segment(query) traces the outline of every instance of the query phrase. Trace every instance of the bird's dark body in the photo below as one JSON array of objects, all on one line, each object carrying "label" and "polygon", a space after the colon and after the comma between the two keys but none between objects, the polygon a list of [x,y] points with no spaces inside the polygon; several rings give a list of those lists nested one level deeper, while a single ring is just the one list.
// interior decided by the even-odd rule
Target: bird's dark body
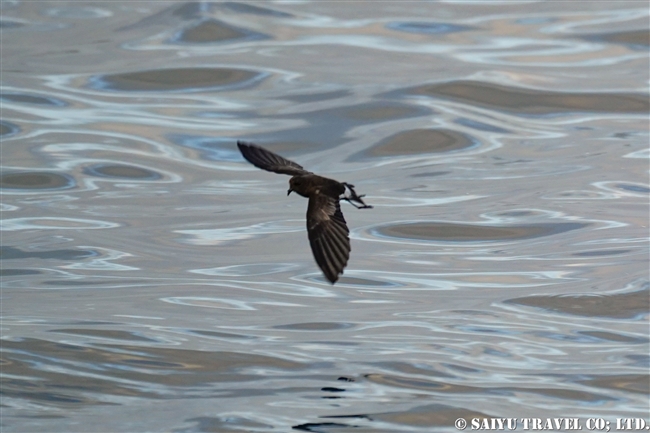
[{"label": "bird's dark body", "polygon": [[312,174],[306,174],[293,176],[290,180],[291,191],[295,192],[304,197],[308,198],[315,194],[324,194],[330,196],[334,196],[338,197],[345,193],[345,185],[335,180]]},{"label": "bird's dark body", "polygon": [[[361,204],[356,208],[370,208],[355,191],[353,185],[320,176],[305,170],[298,164],[254,144],[238,141],[238,147],[244,157],[251,163],[261,169],[277,173],[291,175],[289,193],[294,192],[309,199],[307,214],[307,230],[311,248],[315,259],[325,276],[333,285],[347,264],[351,250],[349,236],[349,230],[340,208],[340,199]],[[347,188],[350,192],[350,196],[341,197],[345,192]]]}]

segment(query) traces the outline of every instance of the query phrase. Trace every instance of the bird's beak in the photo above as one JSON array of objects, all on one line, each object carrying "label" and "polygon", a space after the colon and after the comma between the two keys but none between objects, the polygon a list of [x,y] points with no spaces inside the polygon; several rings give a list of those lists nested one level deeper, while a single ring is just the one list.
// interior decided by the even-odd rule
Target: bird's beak
[{"label": "bird's beak", "polygon": [[287,194],[287,196],[289,196],[293,190],[294,189],[289,188],[291,189],[288,189]]}]

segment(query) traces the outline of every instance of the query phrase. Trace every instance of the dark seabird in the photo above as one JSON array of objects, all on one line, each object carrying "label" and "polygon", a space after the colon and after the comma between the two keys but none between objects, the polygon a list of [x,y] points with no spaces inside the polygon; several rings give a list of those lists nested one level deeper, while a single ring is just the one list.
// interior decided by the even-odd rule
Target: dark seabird
[{"label": "dark seabird", "polygon": [[[362,200],[363,195],[358,195],[351,184],[319,176],[306,170],[298,164],[282,157],[255,144],[238,141],[237,145],[245,159],[258,168],[276,173],[290,175],[288,195],[293,191],[309,199],[306,217],[308,236],[315,260],[327,279],[333,284],[337,281],[347,264],[350,252],[349,230],[340,208],[340,200],[346,200],[357,208],[373,208]],[[348,188],[350,195],[341,197]]]}]

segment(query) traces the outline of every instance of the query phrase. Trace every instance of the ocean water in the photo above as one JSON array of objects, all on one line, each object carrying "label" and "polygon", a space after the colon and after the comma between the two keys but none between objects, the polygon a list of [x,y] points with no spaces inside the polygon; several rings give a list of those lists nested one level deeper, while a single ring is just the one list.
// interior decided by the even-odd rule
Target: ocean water
[{"label": "ocean water", "polygon": [[[2,70],[0,99],[2,255],[1,426],[3,432],[410,432],[457,431],[455,422],[514,417],[523,431],[525,419],[575,418],[583,430],[615,430],[629,418],[649,423],[650,363],[648,56],[650,22],[647,4],[632,1],[356,2],[1,2]],[[305,231],[306,199],[286,194],[288,177],[257,170],[242,158],[235,144],[239,139],[261,144],[317,173],[354,184],[373,209],[358,210],[342,202],[352,241],[351,260],[338,284],[329,285],[314,262]]]}]

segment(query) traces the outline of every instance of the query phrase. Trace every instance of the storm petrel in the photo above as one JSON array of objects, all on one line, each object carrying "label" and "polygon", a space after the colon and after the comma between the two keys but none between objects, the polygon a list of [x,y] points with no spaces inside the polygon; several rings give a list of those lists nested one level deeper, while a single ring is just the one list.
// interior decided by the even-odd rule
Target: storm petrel
[{"label": "storm petrel", "polygon": [[[350,252],[349,230],[340,208],[339,200],[345,200],[357,208],[373,208],[362,200],[363,195],[358,195],[351,184],[319,176],[306,170],[298,164],[252,143],[238,141],[237,145],[244,158],[258,168],[276,173],[290,175],[288,195],[293,191],[309,199],[306,216],[308,237],[315,260],[327,279],[333,284],[337,281],[347,264]],[[350,195],[341,197],[347,189]]]}]

